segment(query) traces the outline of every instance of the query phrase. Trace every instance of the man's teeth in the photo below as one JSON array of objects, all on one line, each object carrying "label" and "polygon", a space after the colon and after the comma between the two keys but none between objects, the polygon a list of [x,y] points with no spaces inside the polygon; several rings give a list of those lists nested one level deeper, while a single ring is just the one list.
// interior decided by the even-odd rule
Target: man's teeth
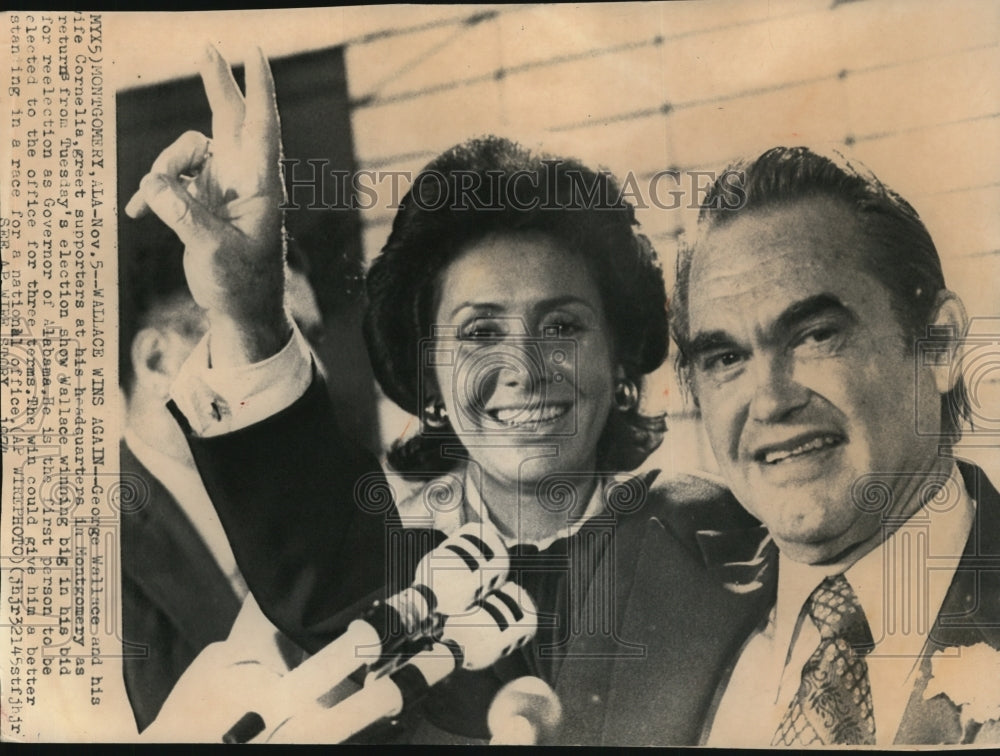
[{"label": "man's teeth", "polygon": [[772,451],[767,453],[764,457],[764,462],[768,464],[772,464],[809,452],[836,445],[839,442],[836,436],[828,435],[826,436],[818,437],[791,450]]},{"label": "man's teeth", "polygon": [[554,405],[531,410],[520,408],[512,408],[500,409],[493,412],[493,416],[498,422],[510,426],[539,423],[550,421],[562,416],[569,410],[566,406]]}]

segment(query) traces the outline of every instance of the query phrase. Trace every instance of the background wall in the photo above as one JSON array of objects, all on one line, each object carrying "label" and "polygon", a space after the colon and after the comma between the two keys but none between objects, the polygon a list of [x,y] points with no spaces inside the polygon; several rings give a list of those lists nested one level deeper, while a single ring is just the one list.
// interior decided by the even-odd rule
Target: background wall
[{"label": "background wall", "polygon": [[[122,49],[119,87],[133,86],[137,72],[166,78],[192,72],[203,40],[210,39],[238,59],[251,40],[273,57],[343,43],[356,164],[360,169],[415,171],[444,148],[475,134],[501,133],[557,153],[569,153],[646,182],[660,169],[712,170],[734,157],[781,143],[833,145],[864,162],[916,206],[937,242],[950,286],[962,295],[972,316],[1000,317],[1000,58],[1000,4],[987,0],[941,3],[924,0],[791,0],[721,1],[598,5],[387,7],[200,15],[174,48],[149,51]],[[687,421],[668,369],[653,380],[667,389],[648,401],[671,412],[672,430],[656,464],[711,467],[696,439],[697,426]],[[692,211],[647,208],[637,215],[662,256],[670,285],[677,234],[690,223]],[[370,260],[384,243],[392,216],[386,192],[380,206],[361,212],[361,236],[365,258]],[[383,402],[381,436],[386,443],[400,434],[410,420]],[[980,395],[1000,418],[1000,392],[994,371]],[[978,453],[995,455],[996,437]],[[168,16],[155,22],[159,27],[180,20]]]}]

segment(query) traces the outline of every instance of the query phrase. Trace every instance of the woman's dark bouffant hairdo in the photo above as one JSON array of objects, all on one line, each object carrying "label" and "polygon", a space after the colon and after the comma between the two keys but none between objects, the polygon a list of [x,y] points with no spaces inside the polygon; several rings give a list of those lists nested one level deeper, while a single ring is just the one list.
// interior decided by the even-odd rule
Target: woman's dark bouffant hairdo
[{"label": "woman's dark bouffant hairdo", "polygon": [[[637,233],[633,207],[621,198],[620,188],[610,173],[595,171],[577,161],[535,154],[506,139],[487,137],[468,141],[443,153],[422,170],[401,202],[388,240],[367,275],[368,308],[364,325],[367,346],[376,377],[387,396],[405,410],[419,416],[429,397],[420,395],[421,341],[431,335],[436,282],[442,270],[473,243],[499,233],[541,233],[582,257],[599,289],[616,348],[616,357],[628,378],[641,388],[643,376],[660,366],[667,355],[668,333],[665,287],[657,255],[645,236]],[[603,471],[623,471],[635,468],[658,446],[666,429],[663,417],[646,417],[634,409],[628,412],[613,411],[598,445],[598,466]],[[397,442],[389,452],[388,463],[401,474],[443,473],[457,464],[453,454],[442,455],[442,446],[462,449],[454,434],[419,434],[405,442]]]}]

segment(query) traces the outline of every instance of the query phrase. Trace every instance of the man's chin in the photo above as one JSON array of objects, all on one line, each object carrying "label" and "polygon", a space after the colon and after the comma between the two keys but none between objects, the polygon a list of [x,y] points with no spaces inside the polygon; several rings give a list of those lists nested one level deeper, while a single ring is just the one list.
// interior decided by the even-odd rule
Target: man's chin
[{"label": "man's chin", "polygon": [[853,520],[846,523],[842,521],[828,521],[820,522],[811,527],[782,527],[778,529],[769,529],[780,551],[784,556],[797,562],[809,564],[832,564],[847,560],[852,561],[861,555],[858,550],[867,551],[865,544],[873,538],[874,534],[867,531],[859,521]]},{"label": "man's chin", "polygon": [[785,539],[775,536],[775,540],[781,554],[786,558],[798,563],[814,565],[826,564],[836,561],[838,556],[844,551],[839,545],[829,542],[819,543]]},{"label": "man's chin", "polygon": [[[744,507],[764,522],[777,520],[791,524],[795,521],[803,523],[806,531],[815,523],[818,530],[822,530],[823,512],[835,512],[843,509],[845,504],[850,506],[852,476],[840,470],[829,470],[825,475],[804,480],[788,480],[774,481],[753,473],[741,475],[741,482],[738,489],[734,485],[733,490],[739,501],[750,503]],[[814,513],[808,509],[820,510]]]}]

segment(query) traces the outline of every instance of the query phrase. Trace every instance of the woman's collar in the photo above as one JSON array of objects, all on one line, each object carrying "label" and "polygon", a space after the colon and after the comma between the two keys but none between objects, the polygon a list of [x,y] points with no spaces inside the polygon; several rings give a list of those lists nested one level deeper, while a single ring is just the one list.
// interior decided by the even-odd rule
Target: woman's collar
[{"label": "woman's collar", "polygon": [[600,477],[582,514],[558,530],[553,535],[538,539],[524,539],[505,533],[490,516],[488,505],[484,502],[482,496],[471,472],[471,468],[467,468],[464,477],[465,498],[464,503],[465,517],[462,522],[485,522],[495,530],[509,549],[519,545],[533,545],[541,551],[547,549],[557,540],[571,537],[580,530],[587,521],[603,512],[605,508],[605,491],[608,479]]}]

